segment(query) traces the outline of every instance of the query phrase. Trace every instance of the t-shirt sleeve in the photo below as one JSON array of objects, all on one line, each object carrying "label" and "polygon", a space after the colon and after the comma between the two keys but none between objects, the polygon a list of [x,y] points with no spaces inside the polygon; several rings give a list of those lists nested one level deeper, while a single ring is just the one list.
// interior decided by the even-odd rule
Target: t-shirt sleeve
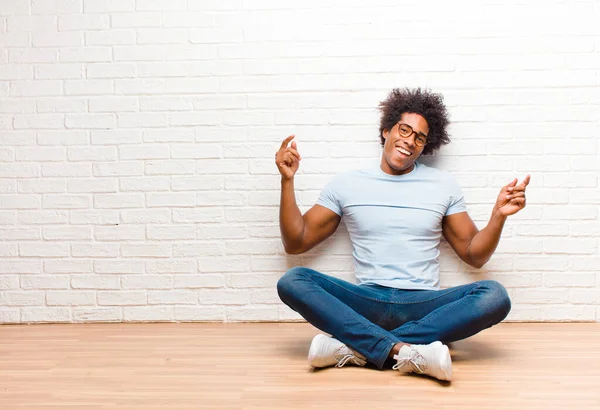
[{"label": "t-shirt sleeve", "polygon": [[450,189],[449,205],[446,211],[445,216],[463,212],[467,212],[464,196],[460,187],[453,177],[450,182],[451,190]]},{"label": "t-shirt sleeve", "polygon": [[342,207],[339,198],[338,192],[340,183],[339,178],[335,178],[327,184],[324,188],[320,194],[316,204],[320,205],[327,208],[331,210],[340,216],[342,216]]}]

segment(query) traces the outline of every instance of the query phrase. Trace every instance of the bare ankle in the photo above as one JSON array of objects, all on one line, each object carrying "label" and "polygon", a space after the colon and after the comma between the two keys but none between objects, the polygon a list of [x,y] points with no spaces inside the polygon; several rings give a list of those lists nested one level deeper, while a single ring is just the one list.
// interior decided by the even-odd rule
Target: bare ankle
[{"label": "bare ankle", "polygon": [[395,344],[391,350],[388,356],[388,357],[392,358],[395,355],[397,355],[402,347],[403,346],[410,346],[410,344],[406,343],[400,342],[396,344]]}]

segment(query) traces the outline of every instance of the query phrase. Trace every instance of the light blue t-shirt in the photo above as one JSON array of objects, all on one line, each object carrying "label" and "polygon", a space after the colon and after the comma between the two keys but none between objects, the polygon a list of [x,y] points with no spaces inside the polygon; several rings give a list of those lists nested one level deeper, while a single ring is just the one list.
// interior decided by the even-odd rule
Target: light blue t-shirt
[{"label": "light blue t-shirt", "polygon": [[317,202],[341,216],[348,230],[352,244],[356,279],[363,284],[373,284],[402,289],[439,289],[439,246],[442,235],[442,220],[444,216],[466,211],[463,194],[455,179],[449,173],[417,163],[410,173],[397,176],[386,174],[378,167],[366,170],[354,170],[339,174],[326,185]]}]

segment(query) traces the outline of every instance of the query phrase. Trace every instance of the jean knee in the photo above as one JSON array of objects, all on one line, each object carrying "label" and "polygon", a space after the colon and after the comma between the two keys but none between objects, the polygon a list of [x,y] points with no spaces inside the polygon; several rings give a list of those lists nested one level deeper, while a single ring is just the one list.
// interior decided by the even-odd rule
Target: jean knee
[{"label": "jean knee", "polygon": [[492,280],[481,281],[480,285],[485,289],[485,309],[490,314],[494,316],[497,322],[502,321],[509,313],[511,309],[511,301],[507,291],[503,285],[496,281]]},{"label": "jean knee", "polygon": [[289,270],[278,280],[277,285],[277,291],[279,296],[281,300],[285,302],[293,295],[298,294],[298,286],[300,281],[306,277],[306,268],[300,267],[294,267]]}]

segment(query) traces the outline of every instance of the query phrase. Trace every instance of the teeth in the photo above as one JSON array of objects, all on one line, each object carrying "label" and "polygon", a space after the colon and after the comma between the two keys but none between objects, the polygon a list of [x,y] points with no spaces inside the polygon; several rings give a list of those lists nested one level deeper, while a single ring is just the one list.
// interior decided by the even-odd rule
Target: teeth
[{"label": "teeth", "polygon": [[405,150],[401,148],[396,148],[399,152],[404,154],[408,156],[413,155],[410,152]]}]

